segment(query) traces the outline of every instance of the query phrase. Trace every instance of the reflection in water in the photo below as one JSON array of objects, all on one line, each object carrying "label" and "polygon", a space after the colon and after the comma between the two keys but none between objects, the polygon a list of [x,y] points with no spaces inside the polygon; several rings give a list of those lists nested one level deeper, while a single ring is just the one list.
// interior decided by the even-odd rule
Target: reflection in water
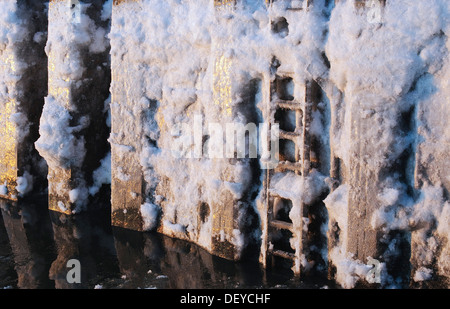
[{"label": "reflection in water", "polygon": [[152,288],[198,289],[211,288],[234,288],[244,286],[262,286],[262,272],[257,263],[246,264],[242,263],[234,263],[211,255],[203,249],[191,243],[152,233],[141,233],[114,227],[114,236],[121,273],[125,275],[126,281],[122,287],[131,288],[143,287]]},{"label": "reflection in water", "polygon": [[[13,259],[13,266],[17,275],[16,287],[21,288],[28,289],[35,288],[51,288],[53,285],[48,276],[50,264],[54,257],[52,246],[52,233],[49,227],[49,220],[48,213],[41,203],[29,203],[15,202],[0,200],[0,205],[4,226],[4,233],[0,238],[7,238],[12,252]],[[6,259],[7,256],[2,256]]]},{"label": "reflection in water", "polygon": [[[89,288],[98,280],[102,279],[102,276],[110,271],[117,272],[116,263],[114,257],[115,252],[109,224],[109,217],[105,216],[104,212],[95,211],[83,213],[75,216],[68,216],[61,213],[50,211],[50,216],[52,224],[54,236],[54,241],[57,253],[56,259],[52,262],[49,274],[50,279],[54,280],[56,288],[62,289],[85,288]],[[67,262],[72,259],[76,259],[80,262],[81,268],[81,283],[69,283],[66,278],[68,271],[72,269],[67,267]]]},{"label": "reflection in water", "polygon": [[[27,288],[53,288],[62,289],[85,288],[157,288],[174,289],[235,288],[258,288],[281,287],[299,288],[308,287],[321,287],[327,283],[307,285],[294,278],[288,267],[283,268],[279,265],[269,270],[263,270],[256,261],[234,263],[211,255],[206,251],[193,244],[154,233],[143,233],[119,228],[111,227],[109,209],[101,211],[93,211],[71,216],[47,210],[47,203],[16,203],[0,201],[1,210],[0,225],[0,287]],[[69,269],[66,262],[72,259],[79,259],[81,266],[81,284],[68,284],[66,277]]]}]

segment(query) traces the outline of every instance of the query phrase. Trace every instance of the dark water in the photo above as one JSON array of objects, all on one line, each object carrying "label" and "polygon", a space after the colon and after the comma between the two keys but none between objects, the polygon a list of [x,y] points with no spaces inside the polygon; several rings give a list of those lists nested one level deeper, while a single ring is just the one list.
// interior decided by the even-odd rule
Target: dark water
[{"label": "dark water", "polygon": [[[43,288],[47,289],[98,288],[109,289],[113,288],[132,289],[140,288],[185,289],[201,289],[276,288],[318,288],[331,285],[323,280],[313,280],[309,282],[302,282],[291,273],[289,265],[277,264],[267,270],[262,269],[256,261],[232,262],[211,255],[196,245],[183,241],[169,238],[156,233],[143,233],[112,227],[108,210],[97,210],[70,217],[47,210],[46,203],[24,203],[19,206],[1,202],[0,228],[0,288],[27,289]],[[66,264],[70,259],[79,259],[81,266],[81,283],[69,284],[66,278],[69,269]]]}]

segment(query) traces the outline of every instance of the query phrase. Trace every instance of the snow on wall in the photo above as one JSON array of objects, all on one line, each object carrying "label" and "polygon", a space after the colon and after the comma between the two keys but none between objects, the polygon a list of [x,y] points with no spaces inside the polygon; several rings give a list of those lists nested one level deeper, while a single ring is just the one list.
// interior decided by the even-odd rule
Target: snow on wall
[{"label": "snow on wall", "polygon": [[14,123],[11,119],[16,111],[17,99],[17,93],[16,84],[20,78],[24,63],[17,59],[15,52],[15,43],[19,42],[25,38],[27,29],[22,25],[17,15],[17,6],[15,1],[6,1],[4,4],[4,9],[0,11],[1,17],[0,31],[1,64],[0,107],[2,111],[0,118],[0,137],[4,146],[0,159],[2,172],[1,181],[0,194],[4,196],[8,196],[8,191],[12,192],[9,194],[16,194],[11,182],[15,181],[16,153],[15,135],[17,129],[19,136],[22,131],[20,127],[16,127]]},{"label": "snow on wall", "polygon": [[[325,8],[325,1],[319,1],[307,12],[287,10],[289,2],[278,1],[268,10],[264,1],[239,1],[234,10],[214,7],[214,2],[206,0],[191,2],[145,0],[137,2],[129,1],[122,2],[113,9],[113,21],[111,39],[113,69],[128,75],[127,81],[113,81],[112,92],[121,92],[112,99],[113,131],[110,141],[120,160],[120,153],[131,153],[140,160],[140,168],[144,176],[146,191],[143,203],[156,203],[162,207],[161,229],[164,233],[195,241],[209,250],[213,244],[206,235],[210,234],[239,248],[244,248],[242,231],[248,222],[241,222],[239,212],[255,212],[255,197],[261,188],[260,176],[255,175],[249,159],[226,159],[225,132],[227,124],[247,124],[253,121],[257,125],[267,117],[265,107],[267,96],[261,95],[263,80],[269,78],[271,60],[275,55],[282,65],[279,69],[293,73],[300,86],[308,79],[323,74],[326,69],[321,56],[326,22],[322,12]],[[289,26],[289,33],[273,33],[271,21],[285,16]],[[230,222],[225,224],[212,222],[216,212]],[[209,216],[196,220],[200,207],[205,207]],[[305,97],[301,86],[294,89],[296,97]],[[119,163],[112,171],[118,175],[125,168]],[[120,120],[120,125],[115,126],[114,117]],[[219,200],[226,205],[217,205]],[[175,224],[183,227],[174,229]],[[256,231],[250,233],[259,236]]]},{"label": "snow on wall", "polygon": [[[415,186],[414,159],[407,154],[420,145],[415,127],[420,131],[420,123],[412,120],[425,105],[423,97],[430,75],[438,79],[437,85],[445,82],[441,62],[446,56],[445,22],[447,7],[443,1],[434,1],[424,9],[424,3],[388,2],[378,16],[368,18],[366,10],[356,9],[352,1],[340,1],[333,8],[329,22],[330,5],[323,1],[315,1],[309,9],[301,11],[288,10],[289,1],[277,1],[269,8],[259,1],[240,1],[234,10],[217,10],[211,1],[198,1],[190,4],[171,1],[163,3],[148,0],[137,2],[123,2],[115,8],[111,36],[113,67],[125,68],[132,85],[122,81],[112,86],[126,95],[111,103],[113,111],[122,122],[111,135],[111,142],[117,153],[132,153],[141,162],[138,168],[144,176],[145,190],[141,208],[146,226],[154,227],[159,204],[161,231],[169,235],[191,240],[210,250],[213,245],[208,235],[216,233],[221,241],[227,241],[242,249],[242,225],[216,229],[210,216],[221,207],[215,208],[216,201],[239,201],[250,192],[259,193],[262,188],[248,160],[229,161],[213,157],[222,154],[225,137],[214,134],[229,122],[247,124],[250,119],[244,110],[253,110],[255,121],[267,120],[267,90],[264,85],[270,75],[270,64],[274,56],[281,62],[279,70],[293,73],[296,86],[314,77],[322,86],[331,100],[324,99],[321,105],[331,104],[329,114],[313,113],[312,134],[322,141],[328,140],[334,156],[342,160],[343,184],[325,200],[331,221],[338,223],[341,235],[330,255],[332,262],[343,267],[337,270],[339,279],[349,288],[365,277],[370,269],[363,261],[354,260],[349,248],[348,218],[355,215],[349,212],[349,194],[355,194],[347,183],[351,178],[349,169],[355,157],[369,171],[379,174],[374,211],[367,218],[375,230],[388,223],[381,223],[392,210],[405,211],[415,203],[409,191]],[[295,202],[291,213],[294,223],[300,220],[298,201],[313,200],[325,190],[325,180],[321,175],[313,191],[304,188],[308,180],[291,181],[293,190],[286,191]],[[366,118],[377,129],[361,131],[356,142],[352,125],[355,114],[362,123]],[[250,101],[245,95],[245,85],[256,79],[260,81],[256,93]],[[371,141],[370,157],[357,157],[361,141]],[[292,94],[298,98],[306,97],[302,87],[293,87]],[[123,179],[133,177],[123,173],[123,167],[119,165],[112,170]],[[275,30],[274,26],[283,16],[289,27]],[[253,210],[258,200],[253,197],[245,201]],[[434,96],[442,99],[446,89],[444,85]],[[392,283],[394,279],[383,273],[383,281]],[[433,131],[445,127],[443,118]],[[324,51],[331,67],[329,71],[323,58]],[[279,187],[270,188],[279,194],[282,190],[282,180]],[[395,255],[395,245],[384,256]],[[241,217],[230,211],[232,222]],[[331,117],[331,128],[326,127],[327,117]],[[395,228],[395,219],[385,233]],[[253,233],[264,240],[268,235]],[[204,218],[198,219],[201,211],[206,213]],[[430,15],[440,17],[430,22]],[[399,239],[385,239],[392,244]],[[126,109],[120,100],[127,100]],[[322,158],[332,160],[325,153]],[[410,227],[396,229],[410,231]]]},{"label": "snow on wall", "polygon": [[[450,180],[448,175],[449,129],[449,1],[387,1],[385,7],[365,9],[355,7],[353,1],[339,1],[333,6],[330,1],[316,0],[306,10],[306,1],[294,1],[304,10],[289,10],[290,1],[276,1],[269,7],[262,1],[240,0],[233,10],[215,7],[211,0],[188,1],[168,0],[120,1],[113,6],[112,0],[106,2],[99,18],[106,22],[112,14],[111,33],[106,37],[108,29],[97,25],[86,12],[90,6],[81,2],[80,22],[73,22],[66,1],[52,1],[49,10],[51,24],[46,50],[49,57],[49,94],[46,99],[36,147],[52,170],[82,169],[87,153],[87,136],[81,134],[95,119],[88,113],[74,117],[80,107],[70,97],[71,89],[81,89],[86,69],[82,51],[95,55],[107,52],[110,42],[113,77],[111,101],[106,99],[104,113],[111,104],[111,135],[109,139],[112,151],[99,161],[88,185],[83,173],[78,174],[78,186],[68,189],[67,199],[82,209],[103,184],[127,184],[125,202],[137,203],[143,230],[157,229],[168,235],[193,241],[212,252],[220,243],[233,245],[236,259],[250,242],[267,241],[267,235],[261,232],[257,203],[261,203],[263,176],[261,161],[243,158],[224,158],[228,151],[225,130],[228,124],[260,123],[269,117],[267,108],[271,65],[274,56],[280,63],[279,71],[291,72],[294,81],[287,91],[297,98],[305,98],[304,83],[316,79],[328,96],[320,104],[325,112],[314,110],[310,133],[331,148],[331,153],[341,161],[340,185],[323,201],[328,209],[329,262],[336,267],[336,280],[345,288],[352,288],[361,280],[397,287],[402,280],[391,275],[388,262],[401,255],[399,243],[407,239],[411,246],[412,281],[419,283],[441,276],[450,278],[449,246]],[[355,180],[352,169],[356,162],[364,168],[360,174],[374,184],[367,227],[379,233],[384,252],[360,261],[352,251],[351,221],[362,214],[352,212],[355,195]],[[331,183],[325,168],[303,177],[287,173],[274,178],[268,190],[294,202],[289,215],[294,227],[309,228],[301,212],[301,205],[313,203]],[[16,19],[14,1],[4,1],[4,9],[0,10],[0,44],[2,67],[0,79],[0,107],[7,111],[12,103],[10,89],[25,68],[9,56],[13,45],[24,37],[26,31]],[[13,122],[19,132],[27,132],[27,118],[16,113],[0,120],[0,125]],[[27,172],[17,179],[17,194],[25,194],[33,189],[33,177]],[[332,166],[332,155],[320,154],[322,166]],[[299,253],[301,240],[294,234],[290,245]],[[1,180],[0,196],[9,193],[8,183]],[[57,201],[62,212],[73,211],[64,202]],[[368,129],[356,130],[355,123],[370,123]],[[52,183],[57,192],[66,190],[64,183]],[[371,277],[373,264],[381,273],[381,277]],[[33,36],[37,43],[45,35],[38,33]],[[374,257],[383,263],[370,264]],[[393,232],[408,236],[391,237]],[[296,262],[308,266],[304,259]],[[123,214],[131,211],[120,209]]]},{"label": "snow on wall", "polygon": [[[25,3],[14,1],[4,1],[0,13],[0,111],[0,138],[2,151],[0,155],[0,170],[1,194],[5,197],[14,199],[23,197],[33,191],[33,181],[37,181],[40,185],[35,186],[36,190],[42,189],[42,176],[46,171],[32,144],[35,140],[37,127],[36,123],[42,108],[44,88],[46,84],[44,72],[42,68],[44,62],[43,45],[45,21],[44,14],[44,6],[41,2]],[[39,72],[34,75],[30,72]]]},{"label": "snow on wall", "polygon": [[[351,1],[340,1],[333,10],[329,26],[330,32],[326,48],[327,56],[331,64],[330,79],[342,94],[342,99],[331,101],[336,112],[335,127],[331,128],[330,141],[335,153],[342,161],[342,165],[348,169],[360,146],[360,141],[352,139],[352,128],[354,121],[352,111],[377,124],[373,129],[359,132],[360,138],[370,142],[370,157],[360,157],[365,169],[375,171],[377,186],[377,209],[371,217],[373,227],[383,232],[386,238],[389,231],[398,230],[402,231],[420,230],[411,233],[413,269],[418,260],[423,274],[418,274],[415,278],[421,281],[432,277],[423,272],[425,266],[433,263],[427,258],[413,256],[425,254],[438,254],[436,271],[448,278],[448,253],[446,229],[448,225],[448,202],[442,196],[443,188],[448,193],[447,165],[448,159],[448,97],[448,29],[449,1],[388,1],[378,20],[368,19],[367,10],[358,13]],[[339,187],[326,201],[331,219],[342,223],[343,234],[347,227],[341,214],[336,212],[342,200],[339,196],[348,187]],[[385,284],[394,284],[395,279],[384,276]],[[334,264],[343,265],[342,258],[335,257]],[[419,197],[415,199],[411,191],[415,186]],[[346,243],[336,245],[346,253]],[[353,176],[347,174],[343,176],[345,182]],[[443,230],[435,227],[442,226],[440,222],[446,222]],[[411,156],[411,150],[418,151],[417,156]],[[430,195],[430,190],[437,190],[440,194],[434,193]],[[429,228],[419,227],[419,221]],[[347,286],[354,286],[343,278]],[[348,212],[347,217],[356,215]],[[433,184],[434,189],[427,186]]]},{"label": "snow on wall", "polygon": [[[94,3],[77,2],[73,8],[68,1],[51,1],[49,5],[49,23],[48,39],[45,51],[49,59],[48,69],[49,73],[49,90],[46,98],[39,129],[40,137],[35,144],[40,154],[46,161],[49,167],[50,175],[50,194],[61,194],[67,199],[67,193],[70,193],[70,201],[74,206],[65,207],[77,212],[82,209],[88,204],[89,190],[89,176],[85,173],[93,173],[85,168],[87,160],[95,161],[97,156],[102,154],[101,144],[97,143],[96,150],[97,154],[92,155],[87,159],[87,154],[96,134],[102,134],[101,115],[96,107],[101,99],[102,89],[108,88],[108,83],[105,72],[110,67],[107,58],[103,57],[103,62],[97,64],[96,73],[92,73],[92,65],[101,60],[98,56],[103,54],[109,50],[109,42],[107,38],[108,24],[104,25],[109,19],[107,6],[105,12],[101,17],[96,19],[89,11]],[[96,83],[102,81],[95,92],[87,93],[91,83]],[[70,180],[75,187],[67,186]],[[86,78],[86,72],[90,72],[90,78]],[[103,111],[103,104],[98,108]],[[65,202],[59,200],[58,205]],[[78,93],[84,91],[83,96]],[[98,158],[99,166],[101,158]]]}]

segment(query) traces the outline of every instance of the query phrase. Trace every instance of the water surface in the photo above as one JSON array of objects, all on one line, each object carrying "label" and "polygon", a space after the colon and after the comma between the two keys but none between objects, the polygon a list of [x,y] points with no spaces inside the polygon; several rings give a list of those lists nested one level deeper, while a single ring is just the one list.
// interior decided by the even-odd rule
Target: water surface
[{"label": "water surface", "polygon": [[[126,289],[148,288],[169,289],[221,289],[258,288],[318,288],[331,286],[324,279],[304,282],[293,276],[289,265],[278,260],[270,269],[264,270],[257,261],[232,262],[212,255],[200,247],[185,241],[170,238],[156,233],[142,233],[110,226],[109,209],[88,212],[71,217],[48,210],[45,203],[33,202],[23,203],[19,206],[1,202],[0,231],[0,288],[27,289],[43,288],[48,289],[98,288],[109,289],[117,288]],[[69,284],[66,278],[69,269],[66,264],[71,259],[80,260],[81,270],[81,283]]]}]

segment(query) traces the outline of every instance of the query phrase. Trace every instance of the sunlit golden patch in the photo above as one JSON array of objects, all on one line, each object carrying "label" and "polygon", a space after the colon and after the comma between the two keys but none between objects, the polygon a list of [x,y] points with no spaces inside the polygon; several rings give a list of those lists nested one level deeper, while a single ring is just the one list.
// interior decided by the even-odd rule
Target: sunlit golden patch
[{"label": "sunlit golden patch", "polygon": [[[17,177],[17,136],[18,138],[16,124],[11,120],[11,116],[16,113],[17,105],[17,101],[12,98],[2,104],[3,106],[0,116],[0,146],[2,150],[0,153],[0,185],[4,185],[6,184],[8,191],[7,195],[0,195],[0,197],[6,198],[14,200],[17,199],[16,185]],[[0,66],[4,71],[14,73],[17,69],[14,53],[5,51],[0,57]],[[12,81],[7,84],[10,92],[12,92],[16,82]]]},{"label": "sunlit golden patch", "polygon": [[235,0],[214,0],[214,4],[217,10],[218,9],[224,9],[233,8],[235,6],[236,2]]},{"label": "sunlit golden patch", "polygon": [[222,108],[223,111],[226,115],[231,116],[232,110],[231,103],[232,105],[232,91],[231,72],[232,60],[228,58],[224,55],[219,55],[216,59],[215,63],[214,72],[214,88],[213,86],[214,103]]}]

